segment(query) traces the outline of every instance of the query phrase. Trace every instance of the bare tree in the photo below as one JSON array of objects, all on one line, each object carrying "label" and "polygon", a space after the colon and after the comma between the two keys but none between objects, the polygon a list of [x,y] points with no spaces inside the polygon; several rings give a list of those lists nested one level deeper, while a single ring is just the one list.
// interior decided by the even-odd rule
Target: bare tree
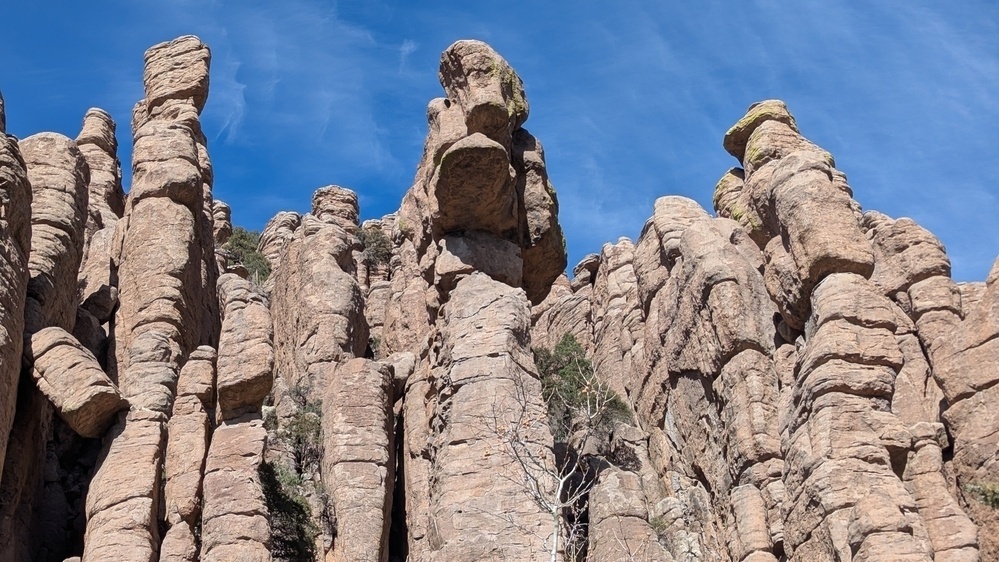
[{"label": "bare tree", "polygon": [[583,446],[593,437],[621,406],[620,398],[607,385],[597,380],[585,359],[577,357],[570,360],[578,376],[569,390],[556,385],[548,385],[543,394],[548,410],[547,415],[531,407],[534,403],[523,380],[514,379],[513,405],[493,406],[492,428],[501,439],[506,453],[518,467],[522,480],[518,483],[535,504],[551,517],[552,533],[546,538],[551,562],[558,562],[561,551],[568,560],[574,560],[585,550],[586,524],[583,520],[589,492],[594,480],[589,474],[590,468],[586,456],[578,454],[564,441],[565,449],[561,454],[553,455],[551,450],[529,437],[550,431],[557,436]]}]

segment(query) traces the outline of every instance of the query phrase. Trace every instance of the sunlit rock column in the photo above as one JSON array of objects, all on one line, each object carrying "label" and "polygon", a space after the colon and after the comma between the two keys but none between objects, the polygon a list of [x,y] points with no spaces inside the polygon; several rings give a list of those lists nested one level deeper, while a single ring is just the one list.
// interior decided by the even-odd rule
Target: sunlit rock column
[{"label": "sunlit rock column", "polygon": [[737,224],[725,219],[712,219],[693,201],[680,197],[664,197],[656,201],[653,217],[647,223],[636,247],[634,267],[638,285],[638,297],[645,312],[645,366],[633,399],[639,420],[650,434],[649,453],[665,487],[665,498],[652,506],[648,516],[658,520],[669,551],[678,560],[724,551],[734,559],[774,560],[785,538],[780,506],[784,498],[781,455],[777,424],[777,376],[771,357],[774,351],[773,305],[767,296],[759,268],[763,259],[757,247]]},{"label": "sunlit rock column", "polygon": [[263,298],[250,282],[229,272],[219,277],[219,295],[222,318],[216,378],[218,425],[213,432],[205,466],[203,485],[204,502],[201,531],[202,560],[217,562],[235,560],[270,561],[271,530],[260,470],[268,436],[261,417],[261,407],[272,387],[274,362],[273,331],[270,313]]},{"label": "sunlit rock column", "polygon": [[8,440],[14,417],[18,379],[21,365],[22,337],[24,330],[24,306],[29,275],[28,266],[31,232],[31,205],[32,193],[25,165],[16,138],[5,133],[2,95],[0,95],[0,212],[0,280],[0,357],[0,473],[3,472]]},{"label": "sunlit rock column", "polygon": [[[43,389],[73,418],[76,398],[86,399],[87,376],[76,378],[77,373],[58,375],[52,365],[42,365],[43,371],[33,372],[33,360],[50,351],[50,343],[60,348],[55,354],[79,352],[77,341],[68,333],[73,330],[77,306],[76,277],[83,245],[87,206],[88,168],[74,141],[56,133],[40,133],[21,140],[20,149],[31,186],[31,248],[27,264],[29,275],[24,309],[24,330],[17,337],[25,336],[24,367],[16,395],[18,406],[10,433],[0,492],[0,554],[14,559],[34,557],[42,540],[34,530],[34,515],[37,511],[47,444],[51,433],[53,408]],[[84,354],[78,358],[91,361],[83,366],[91,377],[101,370],[93,358]],[[55,339],[33,335],[47,327]],[[17,210],[10,219],[15,218],[25,210]]]},{"label": "sunlit rock column", "polygon": [[551,440],[530,347],[529,328],[530,302],[541,303],[566,265],[554,191],[547,178],[541,144],[521,127],[529,114],[521,80],[503,58],[485,44],[474,41],[458,41],[441,55],[440,78],[448,97],[431,101],[427,110],[430,129],[414,184],[404,198],[395,227],[391,295],[385,310],[383,346],[386,354],[407,350],[417,356],[417,366],[406,382],[403,411],[404,443],[401,448],[410,560],[468,560],[494,557],[526,560],[547,558],[555,540],[555,526],[523,484],[527,474],[511,457],[507,432],[514,420],[527,421],[524,441],[542,465],[552,462]]},{"label": "sunlit rock column", "polygon": [[202,266],[208,258],[215,267],[211,223],[205,224],[206,188],[210,175],[198,116],[207,98],[210,50],[194,36],[187,36],[151,47],[145,54],[144,80],[145,97],[133,111],[133,181],[122,222],[118,226],[112,252],[118,272],[120,305],[115,321],[116,366],[119,386],[131,405],[131,411],[106,440],[105,449],[88,493],[84,560],[128,559],[156,561],[161,540],[158,521],[161,498],[161,475],[166,439],[166,422],[172,410],[180,369],[193,349],[211,339],[210,310],[204,303],[215,298],[211,276]]},{"label": "sunlit rock column", "polygon": [[84,117],[82,128],[75,140],[90,170],[88,212],[82,258],[77,282],[80,307],[77,311],[78,319],[74,333],[98,358],[102,364],[107,364],[108,328],[100,328],[108,324],[118,303],[117,280],[113,278],[111,254],[116,226],[124,211],[124,196],[121,183],[121,168],[117,155],[116,124],[104,110],[92,107]]},{"label": "sunlit rock column", "polygon": [[323,397],[322,433],[323,439],[322,477],[336,521],[336,535],[325,559],[331,562],[381,562],[387,560],[389,531],[395,470],[395,444],[393,410],[393,372],[389,366],[359,357],[336,365]]}]

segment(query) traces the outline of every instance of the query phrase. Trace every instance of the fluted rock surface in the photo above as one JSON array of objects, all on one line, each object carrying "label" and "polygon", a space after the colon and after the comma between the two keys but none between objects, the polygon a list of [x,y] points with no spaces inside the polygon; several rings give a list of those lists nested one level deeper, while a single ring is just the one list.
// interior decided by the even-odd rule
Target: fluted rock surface
[{"label": "fluted rock surface", "polygon": [[[47,327],[62,329],[59,355],[71,348],[70,355],[77,355],[79,344],[67,333],[73,330],[77,315],[76,273],[79,269],[87,210],[88,168],[74,141],[56,133],[38,133],[20,142],[32,191],[30,202],[31,249],[27,262],[29,277],[24,305],[24,330],[21,335],[26,338]],[[47,463],[47,447],[53,428],[53,407],[39,386],[63,399],[56,405],[74,410],[79,404],[74,404],[75,372],[67,373],[57,366],[48,364],[46,371],[53,377],[51,381],[29,374],[32,367],[31,341],[27,340],[23,357],[25,372],[15,394],[19,403],[9,435],[9,443],[0,490],[4,501],[0,503],[0,556],[11,558],[28,558],[36,556],[42,546],[42,538],[31,532],[41,499],[43,470]],[[60,381],[58,391],[46,383]],[[85,377],[93,380],[94,372],[90,371]],[[75,397],[84,398],[86,390]]]},{"label": "fluted rock surface", "polygon": [[999,559],[999,415],[999,260],[984,282],[954,283],[944,244],[914,221],[863,210],[831,155],[804,137],[785,103],[770,99],[751,106],[721,140],[738,162],[714,186],[715,217],[687,197],[658,197],[637,241],[622,238],[583,258],[568,278],[557,203],[540,143],[523,128],[529,113],[523,82],[506,61],[484,42],[457,41],[442,54],[438,75],[446,96],[428,105],[429,131],[415,177],[397,212],[360,223],[359,193],[332,184],[314,192],[310,213],[280,212],[264,228],[257,247],[273,271],[265,281],[227,263],[234,210],[212,197],[214,173],[199,115],[208,98],[210,51],[198,38],[187,35],[147,50],[143,78],[146,97],[133,110],[133,182],[127,198],[122,191],[114,123],[106,111],[89,109],[76,140],[48,132],[19,141],[0,133],[0,560],[259,561],[284,560],[449,562],[507,560],[778,562],[819,560],[972,562]]},{"label": "fluted rock surface", "polygon": [[208,562],[266,562],[272,559],[269,550],[271,538],[268,512],[259,472],[265,450],[267,434],[260,419],[250,420],[238,419],[223,423],[215,429],[206,462],[203,484],[204,504],[202,515],[201,560]]},{"label": "fluted rock surface", "polygon": [[[442,314],[446,320],[440,330],[440,349],[433,358],[428,380],[433,400],[428,414],[426,450],[431,460],[428,469],[430,488],[426,499],[428,552],[418,559],[445,560],[479,560],[485,558],[545,560],[554,529],[549,516],[532,499],[522,480],[538,476],[520,465],[505,436],[506,432],[519,431],[518,442],[531,449],[542,464],[550,461],[551,436],[545,418],[540,386],[526,342],[529,326],[527,300],[521,292],[477,272],[460,280]],[[410,459],[421,451],[411,450]]]},{"label": "fluted rock surface", "polygon": [[2,132],[5,117],[0,96],[0,327],[0,433],[0,473],[2,473],[6,456],[7,444],[15,412],[15,398],[23,343],[25,299],[29,275],[28,267],[31,233],[30,213],[32,194],[25,163],[21,155],[17,139]]},{"label": "fluted rock surface", "polygon": [[117,156],[116,124],[107,112],[99,108],[90,108],[85,115],[81,131],[76,138],[76,142],[90,170],[89,193],[89,210],[86,227],[88,238],[96,231],[113,225],[123,215],[125,197],[121,183],[121,166]]},{"label": "fluted rock surface", "polygon": [[[557,202],[547,177],[540,143],[522,128],[529,109],[520,79],[504,59],[481,41],[460,41],[449,47],[441,57],[440,80],[449,98],[432,100],[428,106],[429,133],[413,187],[405,194],[395,225],[391,293],[385,311],[382,345],[385,353],[412,352],[418,359],[404,386],[402,459],[408,553],[412,560],[466,560],[487,558],[542,559],[558,540],[550,513],[524,489],[528,480],[545,481],[539,493],[552,495],[554,483],[531,471],[555,463],[551,439],[529,341],[530,302],[542,303],[566,264],[561,230],[557,222]],[[516,461],[503,435],[519,422],[524,422],[522,444],[538,462],[531,470]]]},{"label": "fluted rock surface", "polygon": [[154,46],[146,52],[144,74],[145,97],[133,110],[133,181],[123,217],[117,226],[112,254],[117,272],[120,305],[115,316],[115,361],[119,387],[132,406],[128,416],[114,431],[114,438],[105,442],[104,460],[96,470],[88,503],[85,560],[115,559],[157,560],[160,548],[160,503],[162,499],[162,466],[167,438],[167,421],[172,412],[181,366],[200,343],[214,344],[213,322],[218,323],[218,307],[214,292],[215,264],[210,205],[211,170],[198,117],[207,95],[209,49],[196,38],[188,36]]},{"label": "fluted rock surface", "polygon": [[38,303],[37,317],[29,306],[26,329],[30,332],[49,326],[57,326],[70,331],[75,321],[77,301],[76,276],[81,261],[88,201],[89,169],[75,142],[56,133],[41,133],[27,138],[21,142],[21,149],[28,171],[28,177],[32,185],[31,250],[29,261],[31,276],[28,287],[28,296]]},{"label": "fluted rock surface", "polygon": [[248,412],[259,411],[260,406],[271,390],[274,364],[273,331],[270,313],[263,299],[248,281],[228,272],[219,278],[219,297],[222,304],[222,326],[218,354],[216,388],[220,418],[226,420]]},{"label": "fluted rock surface", "polygon": [[333,363],[363,355],[368,343],[367,325],[364,319],[364,300],[357,280],[353,252],[361,247],[357,235],[357,199],[354,193],[343,188],[332,186],[318,190],[314,196],[312,213],[305,215],[282,251],[280,261],[272,275],[274,282],[270,307],[274,325],[275,369],[281,385],[287,389],[300,388],[318,399],[326,382],[325,374]]},{"label": "fluted rock surface", "polygon": [[323,480],[336,518],[337,534],[325,560],[340,562],[387,561],[390,516],[395,464],[392,369],[386,365],[358,358],[337,365],[323,397],[322,431],[324,444],[322,464]]},{"label": "fluted rock surface", "polygon": [[80,435],[91,438],[100,437],[111,424],[115,413],[128,406],[118,389],[102,370],[95,357],[88,351],[71,335],[61,328],[52,326],[39,331],[31,335],[29,347],[26,351],[26,357],[32,364],[32,372],[39,389],[51,402],[60,416]]},{"label": "fluted rock surface", "polygon": [[197,560],[197,544],[194,537],[202,509],[202,482],[206,457],[213,424],[209,414],[215,405],[215,373],[217,355],[213,347],[203,346],[193,351],[179,374],[176,397],[167,427],[168,440],[164,460],[164,492],[165,518],[168,528],[164,536],[159,559],[163,562],[176,562]]}]

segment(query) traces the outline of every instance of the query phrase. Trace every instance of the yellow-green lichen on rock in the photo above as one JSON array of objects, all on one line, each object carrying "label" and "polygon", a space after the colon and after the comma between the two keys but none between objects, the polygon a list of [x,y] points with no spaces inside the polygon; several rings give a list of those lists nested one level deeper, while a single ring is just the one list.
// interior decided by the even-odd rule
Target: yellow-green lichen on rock
[{"label": "yellow-green lichen on rock", "polygon": [[763,100],[751,105],[744,116],[726,132],[723,142],[724,149],[741,162],[743,162],[750,136],[759,125],[767,121],[777,121],[787,124],[793,131],[799,132],[794,119],[788,110],[786,105],[782,100]]}]

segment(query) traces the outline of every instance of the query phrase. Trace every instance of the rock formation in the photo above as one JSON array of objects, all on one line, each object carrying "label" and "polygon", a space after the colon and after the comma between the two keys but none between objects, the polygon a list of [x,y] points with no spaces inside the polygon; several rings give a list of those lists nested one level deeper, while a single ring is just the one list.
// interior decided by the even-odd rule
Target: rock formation
[{"label": "rock formation", "polygon": [[144,78],[146,97],[133,111],[133,181],[123,217],[117,227],[112,254],[117,275],[120,305],[115,316],[116,369],[119,386],[132,408],[116,430],[117,438],[107,442],[103,460],[95,473],[88,498],[88,519],[83,560],[129,557],[136,560],[157,560],[160,541],[158,514],[161,500],[161,465],[165,451],[167,421],[171,415],[180,368],[199,344],[216,345],[203,322],[205,277],[203,269],[204,253],[210,252],[210,266],[215,264],[211,224],[205,233],[205,180],[209,172],[201,152],[205,143],[198,119],[207,94],[209,50],[197,38],[188,36],[152,47],[146,52]]},{"label": "rock formation", "polygon": [[475,560],[674,561],[763,562],[820,560],[972,562],[999,558],[999,369],[999,260],[985,282],[955,283],[941,241],[913,221],[862,209],[831,154],[806,139],[783,101],[755,103],[721,140],[740,165],[725,172],[714,188],[714,216],[691,199],[669,195],[657,199],[637,241],[622,238],[585,257],[567,277],[563,234],[541,144],[524,127],[530,112],[522,81],[508,63],[484,42],[457,41],[442,54],[438,75],[446,97],[430,100],[424,152],[398,212],[362,222],[357,192],[333,184],[316,190],[309,213],[282,211],[267,223],[256,246],[272,274],[250,279],[224,246],[233,231],[233,209],[212,197],[214,175],[199,117],[208,99],[210,52],[199,39],[188,35],[147,50],[143,98],[132,113],[133,185],[124,195],[113,121],[103,109],[88,109],[76,141],[52,132],[0,142],[0,560],[260,561],[281,560],[458,562]]},{"label": "rock formation", "polygon": [[28,258],[30,250],[31,228],[31,207],[32,193],[26,170],[26,166],[16,138],[6,134],[4,126],[5,122],[2,100],[0,95],[0,210],[0,290],[0,386],[0,473],[3,472],[9,435],[13,422],[22,348],[22,335],[24,331],[24,306],[28,280]]}]

